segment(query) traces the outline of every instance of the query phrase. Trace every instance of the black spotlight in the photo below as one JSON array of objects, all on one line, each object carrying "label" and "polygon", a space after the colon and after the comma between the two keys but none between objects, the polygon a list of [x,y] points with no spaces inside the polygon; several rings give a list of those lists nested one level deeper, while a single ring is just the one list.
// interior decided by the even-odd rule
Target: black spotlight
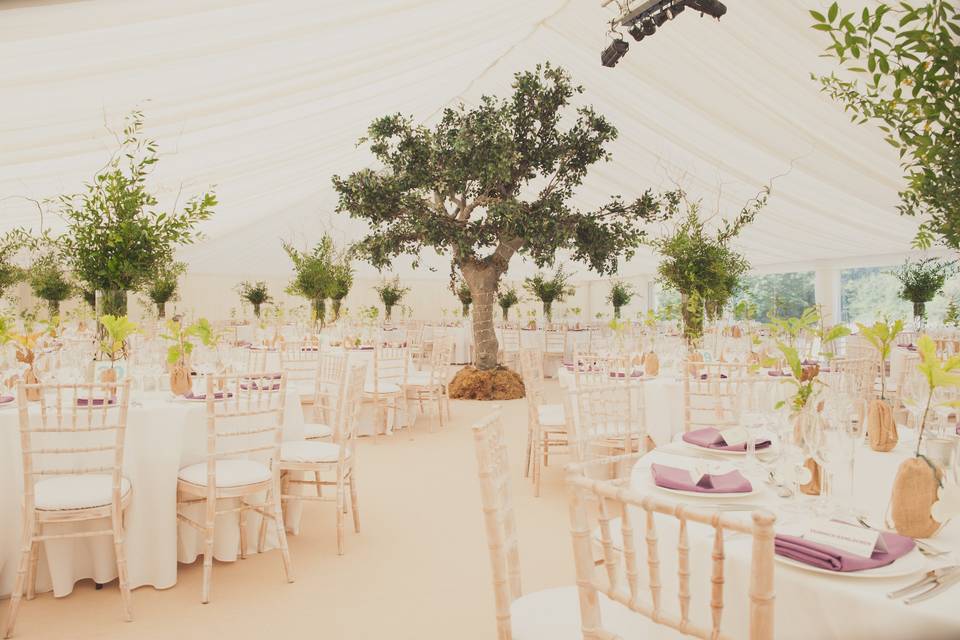
[{"label": "black spotlight", "polygon": [[642,24],[642,31],[645,36],[652,36],[656,32],[657,26],[649,19],[645,19]]},{"label": "black spotlight", "polygon": [[666,11],[661,11],[652,18],[653,23],[658,27],[661,27],[667,22],[668,18]]},{"label": "black spotlight", "polygon": [[691,9],[707,14],[719,20],[726,12],[727,8],[723,3],[718,0],[688,0],[688,3]]},{"label": "black spotlight", "polygon": [[639,27],[635,24],[627,31],[635,40],[639,42],[645,37],[643,33]]},{"label": "black spotlight", "polygon": [[602,66],[613,68],[627,52],[629,48],[629,43],[622,39],[617,39],[612,41],[610,45],[602,52],[601,57]]},{"label": "black spotlight", "polygon": [[685,8],[686,4],[685,0],[681,0],[678,2],[676,2],[667,9],[670,19],[676,18]]}]

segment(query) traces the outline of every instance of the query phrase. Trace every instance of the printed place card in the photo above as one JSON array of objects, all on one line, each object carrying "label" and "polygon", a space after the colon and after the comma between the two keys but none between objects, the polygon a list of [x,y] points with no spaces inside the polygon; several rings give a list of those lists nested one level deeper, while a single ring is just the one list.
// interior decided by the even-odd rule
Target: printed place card
[{"label": "printed place card", "polygon": [[809,541],[830,546],[862,558],[870,558],[878,546],[879,539],[879,531],[832,520],[818,520],[810,525],[803,538]]},{"label": "printed place card", "polygon": [[724,442],[729,446],[735,446],[746,443],[748,436],[748,432],[744,427],[740,426],[720,431],[720,434],[723,438]]}]

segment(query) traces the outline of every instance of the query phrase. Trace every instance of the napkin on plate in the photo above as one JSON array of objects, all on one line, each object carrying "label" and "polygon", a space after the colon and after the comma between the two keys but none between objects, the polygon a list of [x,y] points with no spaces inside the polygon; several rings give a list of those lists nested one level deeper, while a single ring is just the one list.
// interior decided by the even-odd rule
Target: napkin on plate
[{"label": "napkin on plate", "polygon": [[[700,379],[703,380],[707,380],[708,378],[708,373],[704,373],[700,375]],[[725,374],[720,374],[720,378],[722,379],[726,379],[729,377]]]},{"label": "napkin on plate", "polygon": [[910,538],[891,532],[881,532],[880,534],[887,551],[875,550],[870,558],[866,558],[840,550],[830,546],[809,541],[799,537],[782,534],[775,535],[775,551],[778,555],[819,568],[839,572],[854,572],[886,566],[907,554],[914,548],[915,542]]},{"label": "napkin on plate", "polygon": [[[700,429],[684,433],[682,437],[685,442],[704,448],[728,451],[746,451],[747,445],[745,442],[738,445],[727,445],[722,436],[721,431],[713,427],[706,427]],[[759,450],[770,446],[772,442],[768,439],[756,440],[755,448]]]},{"label": "napkin on plate", "polygon": [[[621,371],[609,371],[609,377],[614,378],[623,378],[627,377],[625,373]],[[634,378],[642,376],[642,372],[634,370],[630,372],[630,377]]]},{"label": "napkin on plate", "polygon": [[[76,398],[76,406],[103,406],[104,402],[104,398],[95,398],[91,399],[87,398]],[[116,403],[116,401],[113,397],[108,400],[108,405],[112,405]]]},{"label": "napkin on plate", "polygon": [[752,491],[752,486],[748,479],[735,469],[723,474],[703,474],[698,481],[694,480],[689,470],[658,464],[651,464],[651,473],[655,484],[660,487],[668,489],[701,493],[747,493]]},{"label": "napkin on plate", "polygon": [[2,395],[4,396],[0,396],[0,405],[5,404],[11,403],[15,400],[15,396],[6,395]]}]

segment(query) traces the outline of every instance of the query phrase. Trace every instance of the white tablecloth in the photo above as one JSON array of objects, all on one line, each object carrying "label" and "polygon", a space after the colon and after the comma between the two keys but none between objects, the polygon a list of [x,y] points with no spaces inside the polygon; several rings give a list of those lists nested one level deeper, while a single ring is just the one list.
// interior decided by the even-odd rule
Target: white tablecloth
[{"label": "white tablecloth", "polygon": [[[176,487],[179,468],[206,460],[206,404],[173,398],[167,393],[137,393],[129,410],[125,442],[124,470],[132,485],[132,499],[126,514],[126,546],[131,588],[148,585],[158,588],[171,588],[177,581],[177,562],[192,562],[202,550],[198,532],[187,526],[178,526],[176,518]],[[17,409],[7,406],[0,410],[0,595],[8,594],[12,589],[19,557],[21,528],[22,470]],[[57,597],[69,594],[77,580],[90,578],[104,584],[117,577],[111,537],[103,536],[85,539],[46,541],[41,558],[38,587],[41,591],[52,589]],[[214,554],[218,560],[231,561],[237,557],[239,540],[235,514],[218,518]],[[284,440],[303,439],[303,415],[297,394],[286,394]],[[259,519],[248,515],[248,540],[257,540]],[[295,527],[298,510],[289,510],[288,527]],[[275,535],[271,532],[267,544]]]},{"label": "white tablecloth", "polygon": [[[927,601],[911,605],[888,599],[886,593],[912,582],[917,576],[877,579],[817,574],[776,562],[775,568],[775,637],[779,640],[841,639],[846,640],[914,640],[960,638],[960,588],[954,588]],[[904,432],[900,445],[891,453],[876,453],[864,445],[858,450],[855,503],[877,527],[882,523],[897,466],[912,452],[913,432]],[[724,609],[724,631],[734,637],[748,638],[747,602],[750,544],[748,536],[728,535],[726,542]],[[702,625],[709,614],[710,560],[713,529],[690,523],[692,617]],[[676,602],[677,584],[676,520],[658,514],[657,526],[659,535],[663,602],[670,606]],[[632,482],[638,490],[655,493],[666,500],[678,500],[677,496],[651,486],[649,465],[669,453],[691,454],[681,443],[673,443],[649,453],[634,468]],[[929,568],[957,562],[960,549],[960,523],[953,521],[931,540],[937,547],[954,550],[953,557],[925,560]],[[743,499],[751,504],[762,504],[776,513],[783,501],[761,480],[754,483],[765,488],[760,493]],[[641,558],[645,556],[643,528],[639,527],[637,543]],[[848,475],[840,474],[837,485],[839,491],[846,491]],[[698,498],[678,498],[687,504],[696,505]],[[780,514],[782,525],[797,517]],[[729,512],[748,521],[749,512]],[[646,567],[641,567],[640,576],[646,575]]]}]

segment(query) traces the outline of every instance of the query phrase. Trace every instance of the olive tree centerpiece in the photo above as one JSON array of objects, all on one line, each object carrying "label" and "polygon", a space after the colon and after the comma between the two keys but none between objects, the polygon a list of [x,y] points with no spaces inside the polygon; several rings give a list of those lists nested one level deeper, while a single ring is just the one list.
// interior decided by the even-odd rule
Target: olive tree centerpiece
[{"label": "olive tree centerpiece", "polygon": [[210,192],[188,199],[181,210],[165,212],[157,209],[158,201],[148,188],[147,181],[159,159],[156,141],[142,137],[143,114],[134,111],[128,118],[121,146],[81,194],[60,196],[61,214],[68,226],[61,240],[75,276],[87,285],[87,289],[101,292],[103,314],[126,315],[127,293],[139,289],[164,266],[173,263],[175,247],[195,242],[201,236],[196,229],[199,223],[210,218],[217,203],[215,195]]},{"label": "olive tree centerpiece", "polygon": [[521,254],[541,267],[554,263],[556,251],[563,248],[601,274],[613,272],[621,255],[631,255],[643,237],[641,226],[660,212],[660,202],[649,191],[629,205],[617,197],[593,212],[581,212],[567,203],[593,163],[610,158],[604,146],[618,135],[614,125],[587,105],[578,108],[575,115],[567,113],[572,97],[584,90],[574,85],[565,70],[548,64],[515,75],[510,98],[482,97],[476,107],[445,108],[439,123],[431,128],[415,125],[412,118],[392,114],[373,121],[364,140],[382,167],[362,169],[345,178],[334,176],[333,183],[339,195],[338,211],[366,221],[372,229],[357,245],[358,253],[377,267],[384,267],[401,254],[419,255],[426,247],[449,255],[471,289],[476,368],[490,381],[498,365],[498,346],[493,323],[493,308],[498,285],[514,255]]}]

